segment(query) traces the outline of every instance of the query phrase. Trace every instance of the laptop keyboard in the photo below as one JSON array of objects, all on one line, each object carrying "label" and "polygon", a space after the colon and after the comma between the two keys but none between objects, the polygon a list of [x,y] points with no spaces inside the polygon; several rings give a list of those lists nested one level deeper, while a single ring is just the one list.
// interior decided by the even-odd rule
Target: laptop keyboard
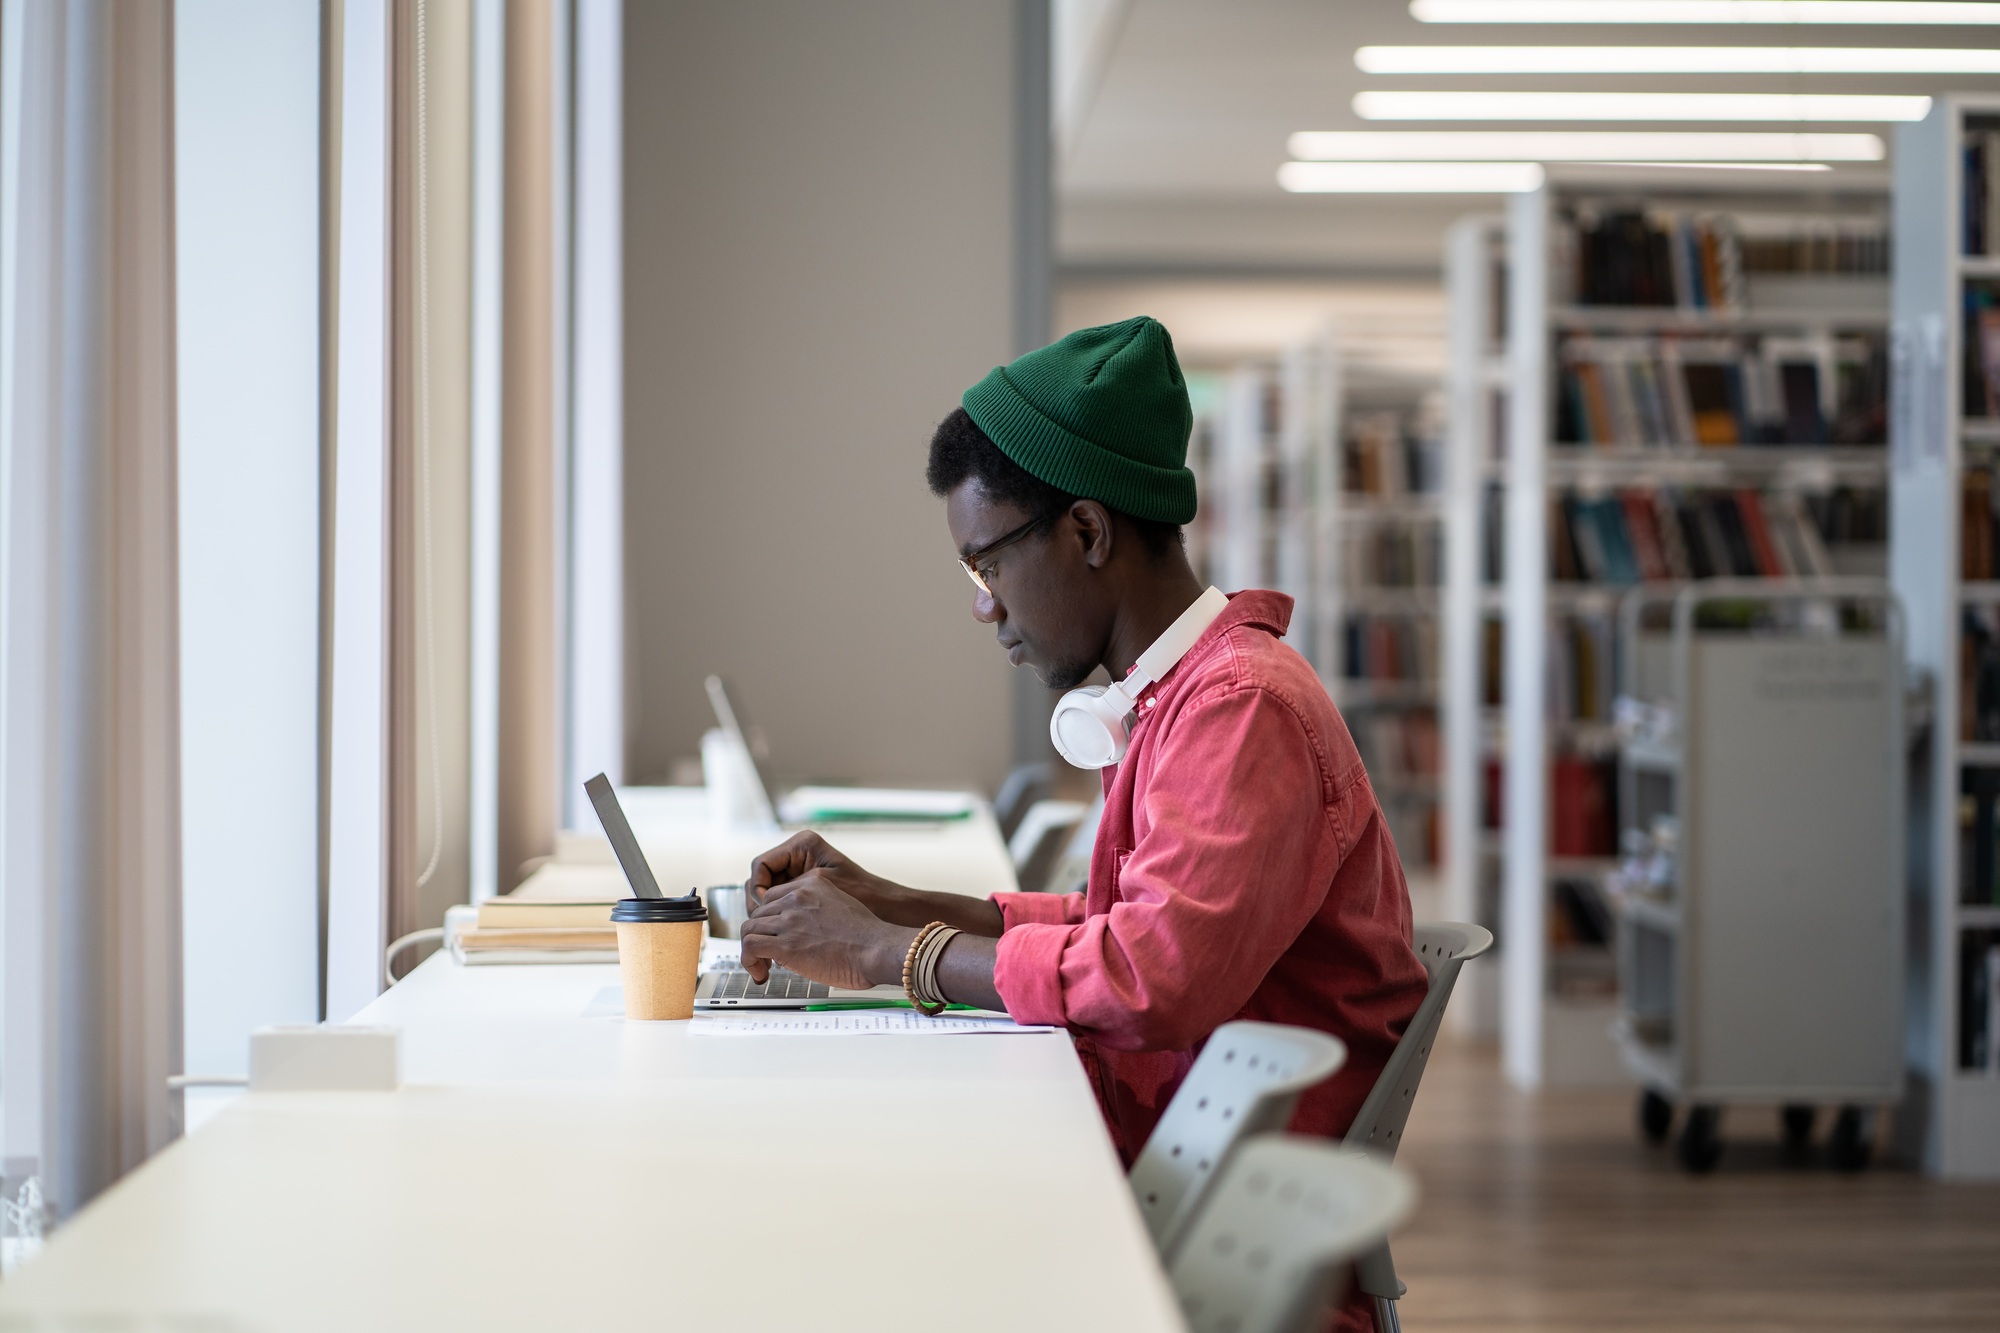
[{"label": "laptop keyboard", "polygon": [[717,967],[710,969],[718,975],[707,1002],[753,999],[796,1000],[805,1001],[828,999],[832,993],[826,984],[813,982],[788,969],[773,966],[768,981],[760,985],[754,982],[748,972],[738,966],[727,968]]}]

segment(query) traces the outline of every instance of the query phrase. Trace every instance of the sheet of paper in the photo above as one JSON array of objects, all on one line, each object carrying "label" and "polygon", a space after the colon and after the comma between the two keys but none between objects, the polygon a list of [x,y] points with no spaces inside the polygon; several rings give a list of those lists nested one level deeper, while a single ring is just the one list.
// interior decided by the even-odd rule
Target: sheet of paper
[{"label": "sheet of paper", "polygon": [[950,1013],[933,1018],[909,1009],[869,1009],[844,1011],[770,1011],[709,1016],[697,1015],[691,1022],[691,1033],[706,1036],[790,1036],[967,1035],[1052,1033],[1053,1027],[1020,1025],[1003,1016]]}]

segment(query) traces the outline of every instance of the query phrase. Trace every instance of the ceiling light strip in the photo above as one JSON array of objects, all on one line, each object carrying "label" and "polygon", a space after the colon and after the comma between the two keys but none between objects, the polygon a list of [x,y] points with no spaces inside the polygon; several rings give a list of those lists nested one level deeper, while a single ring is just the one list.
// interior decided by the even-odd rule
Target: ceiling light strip
[{"label": "ceiling light strip", "polygon": [[1829,164],[1816,162],[1755,162],[1609,160],[1601,162],[1591,162],[1583,164],[1628,168],[1805,172],[1828,172],[1833,169]]},{"label": "ceiling light strip", "polygon": [[1420,22],[1446,24],[1748,24],[1752,25],[1983,26],[2000,24],[2000,4],[1962,0],[1412,0],[1409,13]]},{"label": "ceiling light strip", "polygon": [[1539,188],[1544,179],[1543,169],[1533,162],[1367,162],[1294,162],[1283,163],[1278,172],[1279,185],[1292,193],[1523,193]]},{"label": "ceiling light strip", "polygon": [[1390,75],[1437,74],[1611,74],[1619,73],[1700,74],[1988,74],[2000,72],[2000,49],[1701,46],[1554,46],[1362,46],[1355,51],[1355,67],[1366,73]]},{"label": "ceiling light strip", "polygon": [[1874,162],[1886,159],[1885,140],[1872,133],[1679,131],[1392,131],[1301,131],[1288,137],[1289,156],[1302,160],[1352,161],[1491,160],[1550,162],[1624,160]]},{"label": "ceiling light strip", "polygon": [[1885,122],[1921,120],[1932,102],[1928,96],[1827,94],[1540,92],[1536,91],[1369,91],[1358,92],[1353,99],[1354,113],[1367,120],[1538,121],[1688,121]]}]

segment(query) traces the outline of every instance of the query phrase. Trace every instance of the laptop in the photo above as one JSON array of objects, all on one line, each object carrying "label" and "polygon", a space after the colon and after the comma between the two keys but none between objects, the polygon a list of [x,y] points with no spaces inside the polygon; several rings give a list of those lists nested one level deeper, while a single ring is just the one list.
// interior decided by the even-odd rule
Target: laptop
[{"label": "laptop", "polygon": [[758,821],[768,826],[793,829],[819,824],[898,824],[929,827],[971,817],[977,802],[968,792],[800,786],[780,800],[749,739],[749,729],[742,713],[721,677],[709,675],[704,684],[716,720],[741,764],[747,798]]},{"label": "laptop", "polygon": [[[697,985],[694,1004],[697,1009],[796,1009],[812,1004],[904,1004],[907,1000],[900,986],[886,985],[860,990],[832,987],[774,965],[766,982],[757,984],[735,958],[707,959]],[[585,783],[587,794],[634,896],[644,898],[664,897],[608,780],[601,774]]]}]

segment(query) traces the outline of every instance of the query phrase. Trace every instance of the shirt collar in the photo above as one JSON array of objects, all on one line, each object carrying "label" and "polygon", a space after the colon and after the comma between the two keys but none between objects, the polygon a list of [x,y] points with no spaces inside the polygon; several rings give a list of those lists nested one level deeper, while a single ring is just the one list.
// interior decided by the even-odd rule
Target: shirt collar
[{"label": "shirt collar", "polygon": [[1161,679],[1148,686],[1139,701],[1138,716],[1142,718],[1151,713],[1149,702],[1176,680],[1188,663],[1204,659],[1212,652],[1222,636],[1237,626],[1247,625],[1265,629],[1279,638],[1287,632],[1295,603],[1291,596],[1268,590],[1246,590],[1228,594],[1229,604],[1205,630],[1191,647]]}]

